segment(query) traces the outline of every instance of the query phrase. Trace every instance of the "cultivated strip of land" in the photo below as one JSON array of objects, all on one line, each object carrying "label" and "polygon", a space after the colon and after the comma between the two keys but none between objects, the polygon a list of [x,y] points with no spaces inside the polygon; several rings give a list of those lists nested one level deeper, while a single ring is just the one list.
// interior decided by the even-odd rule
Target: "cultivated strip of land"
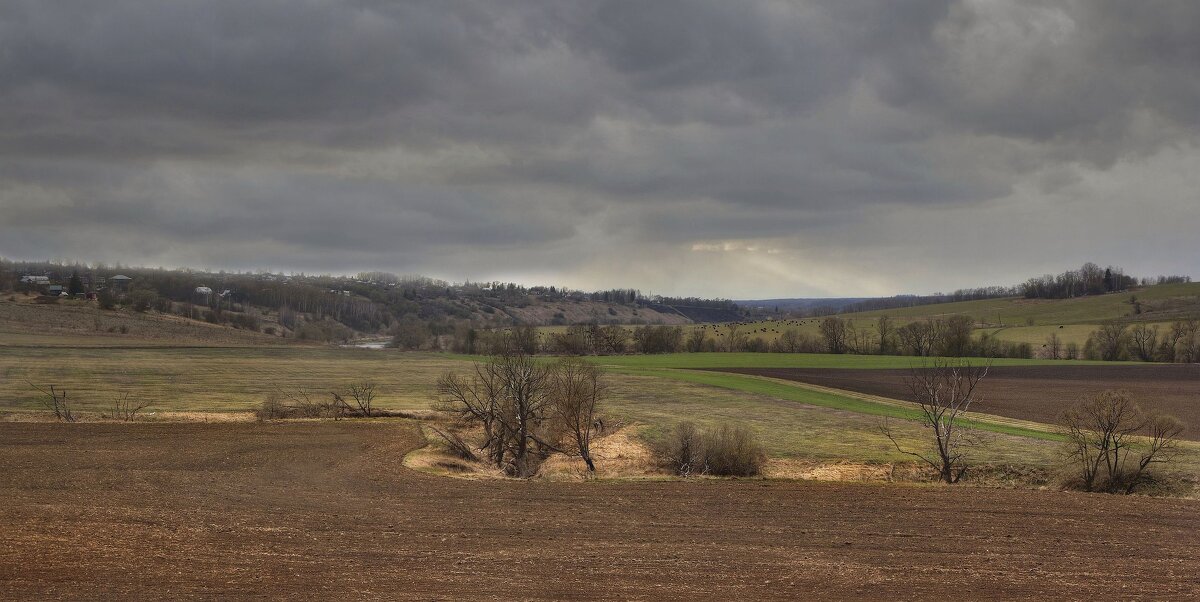
[{"label": "cultivated strip of land", "polygon": [[[1107,390],[1126,390],[1144,409],[1175,415],[1188,426],[1183,433],[1184,438],[1200,439],[1200,366],[1176,364],[1138,365],[1112,363],[1098,366],[1059,366],[1055,365],[1018,367],[1002,366],[992,367],[977,389],[979,400],[972,408],[989,416],[989,420],[1008,419],[1053,424],[1064,409],[1084,396]],[[810,387],[837,389],[872,398],[904,398],[910,394],[906,382],[911,373],[907,370],[836,370],[793,368],[729,368],[731,372],[786,380]]]},{"label": "cultivated strip of land", "polygon": [[1200,501],[1021,490],[773,481],[613,482],[594,483],[471,481],[426,476],[400,467],[404,454],[424,443],[410,422],[339,422],[261,424],[0,424],[0,599],[350,598],[591,599],[1076,599],[1134,595],[1153,599],[1188,598],[1200,587],[1200,532],[1196,527]]}]

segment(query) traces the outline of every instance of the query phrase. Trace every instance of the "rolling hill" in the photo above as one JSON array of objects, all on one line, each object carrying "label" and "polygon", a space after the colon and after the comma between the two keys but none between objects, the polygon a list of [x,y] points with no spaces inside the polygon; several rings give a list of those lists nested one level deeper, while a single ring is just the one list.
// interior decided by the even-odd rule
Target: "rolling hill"
[{"label": "rolling hill", "polygon": [[[1116,319],[1165,326],[1177,320],[1200,319],[1200,282],[1153,285],[1121,292],[1064,299],[1030,299],[1015,297],[932,304],[892,309],[840,314],[841,318],[849,320],[862,327],[869,327],[882,316],[890,316],[899,325],[918,320],[944,318],[955,315],[966,315],[973,319],[977,329],[994,335],[1003,340],[1041,345],[1050,334],[1055,333],[1066,343],[1082,343],[1103,322]],[[770,341],[789,328],[817,337],[821,317],[791,320],[764,320],[740,323],[740,330],[752,338],[758,336]],[[712,329],[715,335],[728,330],[727,326]]]}]

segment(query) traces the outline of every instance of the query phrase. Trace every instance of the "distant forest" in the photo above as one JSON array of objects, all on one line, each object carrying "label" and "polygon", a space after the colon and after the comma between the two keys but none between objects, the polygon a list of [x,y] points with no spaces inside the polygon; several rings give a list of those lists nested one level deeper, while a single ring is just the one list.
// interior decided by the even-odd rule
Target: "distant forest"
[{"label": "distant forest", "polygon": [[1078,269],[1031,278],[1024,283],[1012,286],[988,286],[976,288],[959,289],[951,293],[935,293],[931,295],[904,295],[864,300],[853,303],[824,307],[819,306],[805,312],[804,316],[823,316],[836,314],[904,308],[925,305],[998,298],[1021,297],[1032,299],[1061,299],[1123,291],[1138,286],[1191,282],[1191,276],[1163,276],[1136,278],[1126,275],[1122,268],[1114,266],[1103,268],[1089,261]]}]

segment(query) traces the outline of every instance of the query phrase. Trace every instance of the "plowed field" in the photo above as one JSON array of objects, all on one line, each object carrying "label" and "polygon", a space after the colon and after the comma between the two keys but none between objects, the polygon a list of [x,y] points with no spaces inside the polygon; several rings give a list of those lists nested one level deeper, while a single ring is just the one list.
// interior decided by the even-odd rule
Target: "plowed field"
[{"label": "plowed field", "polygon": [[471,481],[427,476],[401,467],[402,455],[422,442],[413,423],[344,421],[271,424],[99,424],[1,423],[0,434],[0,599],[178,599],[185,598],[426,599],[796,599],[827,598],[916,599],[1033,599],[1186,598],[1200,591],[1200,503],[1192,501],[955,487],[748,481],[554,482]]},{"label": "plowed field", "polygon": [[[978,386],[979,400],[971,409],[979,412],[1054,424],[1063,409],[1084,395],[1107,389],[1126,389],[1142,407],[1175,415],[1188,425],[1182,437],[1200,441],[1200,365],[1098,365],[1094,366],[1042,366],[992,367]],[[857,369],[775,369],[731,368],[723,371],[784,379],[897,399],[912,400],[905,382],[911,371],[900,369],[865,370]]]}]

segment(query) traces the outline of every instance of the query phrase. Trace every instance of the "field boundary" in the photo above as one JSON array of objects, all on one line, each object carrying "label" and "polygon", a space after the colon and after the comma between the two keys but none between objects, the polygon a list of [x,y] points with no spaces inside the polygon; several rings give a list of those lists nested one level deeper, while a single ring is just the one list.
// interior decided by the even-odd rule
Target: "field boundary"
[{"label": "field boundary", "polygon": [[[782,383],[788,383],[799,388],[828,393],[896,407],[912,408],[915,404],[907,401],[808,383],[755,375],[744,375],[751,377]],[[1054,425],[979,412],[968,412],[963,414],[969,422],[983,422],[1048,433],[1056,433]]]},{"label": "field boundary", "polygon": [[[912,403],[904,401],[782,379],[713,370],[668,369],[635,369],[613,366],[613,370],[621,373],[665,378],[765,395],[788,401],[890,418],[919,420],[922,416]],[[964,424],[970,428],[1011,435],[1054,441],[1063,440],[1052,425],[972,412],[964,418]]]}]

